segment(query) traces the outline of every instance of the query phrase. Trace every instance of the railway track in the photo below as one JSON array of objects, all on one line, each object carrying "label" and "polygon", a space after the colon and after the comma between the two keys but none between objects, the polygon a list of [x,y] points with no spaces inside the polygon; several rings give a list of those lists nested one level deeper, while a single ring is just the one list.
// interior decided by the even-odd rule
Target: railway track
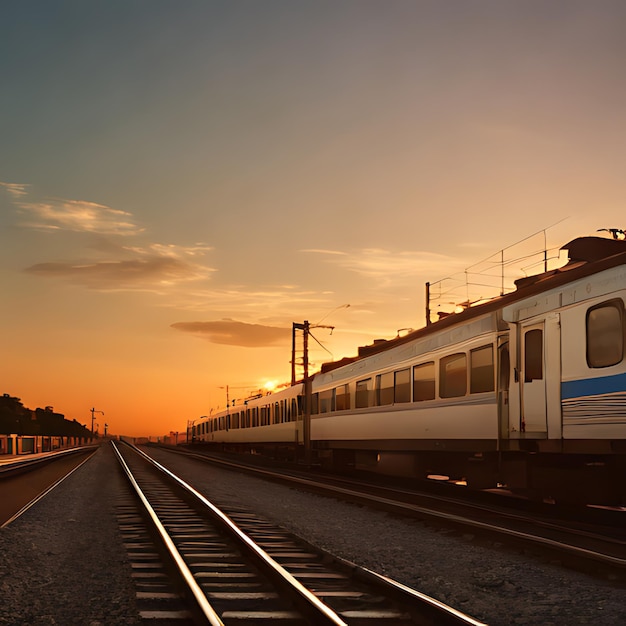
[{"label": "railway track", "polygon": [[[485,537],[495,537],[500,541],[537,550],[543,556],[560,560],[566,565],[605,577],[623,579],[626,575],[626,534],[624,530],[625,512],[615,513],[588,511],[590,515],[586,520],[571,514],[555,517],[546,512],[550,507],[536,506],[529,502],[527,509],[510,509],[502,505],[503,498],[495,498],[479,502],[428,493],[424,493],[340,478],[259,467],[222,458],[175,450],[176,453],[188,455],[193,458],[265,477],[305,489],[388,511],[392,513],[418,518],[426,522],[470,531]],[[591,521],[596,516],[597,522]]]},{"label": "railway track", "polygon": [[68,477],[95,453],[98,447],[85,447],[67,450],[33,458],[27,457],[0,464],[0,484],[2,491],[2,497],[0,501],[0,528],[7,526],[20,516]]},{"label": "railway track", "polygon": [[[134,446],[112,444],[137,497],[120,502],[118,513],[135,574],[142,617],[154,624],[182,623],[237,624],[339,624],[355,625],[368,624],[479,625],[478,621],[412,589],[324,553],[244,509],[236,508],[223,512],[178,477]],[[151,531],[147,534],[145,521],[149,518]]]}]

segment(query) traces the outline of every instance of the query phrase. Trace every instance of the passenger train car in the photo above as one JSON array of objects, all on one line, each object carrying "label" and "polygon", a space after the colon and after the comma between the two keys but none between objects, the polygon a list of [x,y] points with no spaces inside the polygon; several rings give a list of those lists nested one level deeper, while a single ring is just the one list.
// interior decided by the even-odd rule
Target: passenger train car
[{"label": "passenger train car", "polygon": [[310,418],[310,450],[322,466],[351,468],[401,477],[443,476],[466,481],[470,487],[483,488],[500,485],[541,498],[626,505],[626,363],[624,351],[626,332],[626,241],[585,236],[567,244],[569,262],[561,268],[516,281],[516,291],[441,319],[407,335],[361,348],[357,357],[326,364],[310,380],[310,393],[301,382],[279,392],[250,398],[194,425],[194,441],[217,444],[227,449],[263,452],[296,449],[304,444],[305,426]]}]

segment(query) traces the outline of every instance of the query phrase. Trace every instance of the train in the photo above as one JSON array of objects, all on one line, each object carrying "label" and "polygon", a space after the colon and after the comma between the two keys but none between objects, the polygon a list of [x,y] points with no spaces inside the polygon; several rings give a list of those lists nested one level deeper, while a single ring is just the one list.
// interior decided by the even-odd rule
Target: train
[{"label": "train", "polygon": [[429,477],[461,482],[474,489],[503,488],[528,497],[563,502],[619,506],[626,505],[626,362],[624,348],[626,333],[626,240],[592,236],[577,238],[562,247],[569,258],[563,267],[516,280],[515,290],[446,316],[401,336],[359,348],[358,355],[322,365],[319,371],[274,393],[260,394],[238,402],[193,424],[191,440],[197,445],[216,446],[224,450],[281,456],[304,450],[322,468],[359,471],[411,480]]}]

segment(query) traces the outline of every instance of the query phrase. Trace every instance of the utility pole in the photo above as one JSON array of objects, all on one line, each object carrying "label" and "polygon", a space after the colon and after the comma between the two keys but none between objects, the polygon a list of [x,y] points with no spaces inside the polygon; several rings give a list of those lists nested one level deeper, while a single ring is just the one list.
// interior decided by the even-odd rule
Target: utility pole
[{"label": "utility pole", "polygon": [[94,433],[94,429],[95,415],[96,413],[100,414],[104,416],[104,412],[102,411],[97,410],[93,408],[89,411],[91,411],[91,430],[92,434]]},{"label": "utility pole", "polygon": [[187,422],[186,437],[186,441],[187,445],[191,440],[193,443],[193,427],[196,420],[188,420]]},{"label": "utility pole", "polygon": [[[292,323],[292,353],[291,357],[292,371],[292,385],[296,385],[296,331],[301,330],[303,334],[303,374],[304,396],[303,429],[304,460],[307,467],[311,466],[311,425],[312,391],[312,381],[309,375],[309,356],[308,351],[309,337],[311,328],[321,328],[330,329],[330,335],[335,327],[318,323],[312,325],[306,320],[302,323]],[[340,309],[350,307],[350,304],[344,304],[328,312],[320,321],[320,322],[331,314]]]},{"label": "utility pole", "polygon": [[308,356],[308,339],[310,331],[310,326],[309,322],[305,320],[303,324],[297,323],[293,323],[292,330],[292,385],[296,383],[295,366],[295,342],[296,330],[302,330],[303,334],[303,373],[304,395],[303,432],[303,438],[305,461],[306,466],[310,466],[311,462],[311,404],[312,398],[311,387],[311,383],[308,372],[309,363]]}]

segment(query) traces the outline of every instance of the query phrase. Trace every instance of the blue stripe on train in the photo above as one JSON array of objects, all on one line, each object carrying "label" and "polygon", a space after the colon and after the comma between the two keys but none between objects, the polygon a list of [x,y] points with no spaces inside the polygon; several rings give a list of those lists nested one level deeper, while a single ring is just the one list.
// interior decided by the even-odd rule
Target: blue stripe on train
[{"label": "blue stripe on train", "polygon": [[562,382],[561,387],[562,400],[580,397],[622,392],[626,391],[626,373],[622,374],[574,381]]}]

